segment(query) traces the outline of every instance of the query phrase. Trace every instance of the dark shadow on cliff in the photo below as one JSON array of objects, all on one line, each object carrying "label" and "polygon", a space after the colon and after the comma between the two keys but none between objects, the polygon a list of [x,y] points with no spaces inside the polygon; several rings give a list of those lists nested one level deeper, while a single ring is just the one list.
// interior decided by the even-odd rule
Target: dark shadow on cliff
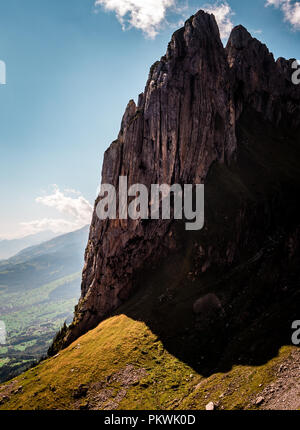
[{"label": "dark shadow on cliff", "polygon": [[246,112],[238,124],[238,149],[237,160],[229,166],[216,164],[212,167],[206,182],[206,223],[203,231],[187,233],[183,224],[174,224],[172,231],[179,247],[158,261],[154,260],[134,277],[135,293],[115,314],[123,313],[136,320],[144,321],[161,340],[167,350],[205,376],[220,371],[228,371],[235,365],[262,365],[277,355],[281,346],[291,344],[292,322],[299,319],[300,289],[300,267],[299,248],[300,230],[298,201],[300,194],[300,141],[298,132],[291,134],[284,122],[276,129],[251,112]]}]

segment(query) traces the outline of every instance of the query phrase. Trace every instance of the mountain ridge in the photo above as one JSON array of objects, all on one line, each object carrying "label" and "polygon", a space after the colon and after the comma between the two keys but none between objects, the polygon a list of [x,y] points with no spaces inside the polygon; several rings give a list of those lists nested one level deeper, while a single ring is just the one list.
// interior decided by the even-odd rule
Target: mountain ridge
[{"label": "mountain ridge", "polygon": [[0,260],[6,260],[12,257],[24,249],[28,247],[37,245],[43,242],[50,240],[56,236],[56,234],[47,230],[46,232],[42,232],[37,234],[31,235],[18,239],[0,239]]},{"label": "mountain ridge", "polygon": [[[113,184],[118,190],[118,176],[128,176],[128,183],[142,183],[149,187],[151,183],[204,183],[213,164],[218,163],[230,166],[237,158],[238,124],[243,114],[247,112],[259,122],[266,122],[266,127],[280,128],[283,134],[298,133],[300,118],[299,102],[300,92],[287,76],[288,60],[280,59],[276,62],[266,46],[250,35],[243,26],[234,27],[225,49],[221,42],[218,28],[214,16],[200,11],[185,23],[184,27],[174,33],[165,56],[152,66],[144,93],[140,95],[138,105],[130,101],[125,112],[118,138],[105,153],[102,174],[102,183]],[[66,344],[96,325],[128,299],[133,291],[134,277],[146,265],[159,260],[177,247],[176,234],[172,227],[172,221],[152,221],[147,224],[131,221],[100,221],[94,211],[86,254],[86,260],[83,272],[82,294],[73,324],[70,328]],[[227,265],[232,264],[240,245],[236,244],[235,250],[227,251]]]}]

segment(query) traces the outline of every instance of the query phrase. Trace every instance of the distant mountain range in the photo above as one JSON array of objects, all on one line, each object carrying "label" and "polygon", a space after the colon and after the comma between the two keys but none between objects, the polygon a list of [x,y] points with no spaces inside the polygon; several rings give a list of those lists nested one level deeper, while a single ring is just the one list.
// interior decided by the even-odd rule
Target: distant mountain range
[{"label": "distant mountain range", "polygon": [[87,242],[88,227],[84,227],[83,229],[57,237],[49,241],[27,248],[8,260],[0,261],[0,285],[6,285],[10,287],[10,292],[31,289],[60,278],[69,275],[82,269],[83,262],[84,248]]},{"label": "distant mountain range", "polygon": [[73,310],[80,295],[81,272],[83,265],[83,258],[88,236],[88,225],[80,230],[57,237],[49,241],[24,249],[12,258],[0,262],[0,320],[5,322],[8,334],[7,339],[8,344],[0,347],[0,381],[15,375],[45,354],[55,334],[64,322],[72,320]]},{"label": "distant mountain range", "polygon": [[52,239],[58,235],[50,231],[45,231],[36,234],[27,236],[23,238],[18,239],[6,240],[7,239],[1,240],[0,238],[0,260],[6,259],[10,258],[25,248],[33,246]]}]

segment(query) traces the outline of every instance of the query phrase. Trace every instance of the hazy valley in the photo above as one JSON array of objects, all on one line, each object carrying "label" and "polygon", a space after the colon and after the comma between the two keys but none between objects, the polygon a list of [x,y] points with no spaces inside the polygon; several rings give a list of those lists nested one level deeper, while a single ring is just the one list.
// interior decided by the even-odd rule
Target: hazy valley
[{"label": "hazy valley", "polygon": [[61,236],[44,243],[28,248],[6,261],[0,261],[0,319],[5,322],[7,331],[7,345],[0,345],[0,380],[4,380],[15,375],[47,354],[47,350],[55,334],[65,321],[71,322],[75,305],[80,295],[81,272],[83,263],[84,249],[87,241],[88,227],[79,231]]}]

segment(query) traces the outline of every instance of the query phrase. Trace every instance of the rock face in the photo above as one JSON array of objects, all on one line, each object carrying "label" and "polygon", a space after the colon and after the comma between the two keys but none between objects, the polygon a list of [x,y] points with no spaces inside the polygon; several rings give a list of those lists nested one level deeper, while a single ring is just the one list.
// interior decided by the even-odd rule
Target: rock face
[{"label": "rock face", "polygon": [[234,102],[236,118],[238,120],[246,105],[249,104],[267,120],[276,126],[286,120],[292,128],[297,128],[299,125],[299,116],[300,112],[299,101],[299,88],[291,83],[292,68],[291,67],[293,60],[286,60],[280,57],[276,63],[273,56],[268,50],[268,48],[256,39],[251,37],[250,33],[242,26],[238,26],[233,30],[227,45],[226,50],[229,65],[231,72],[231,80],[235,98]]},{"label": "rock face", "polygon": [[[151,184],[186,184],[209,183],[215,166],[224,166],[229,169],[241,165],[243,159],[239,155],[239,147],[248,144],[245,129],[255,127],[256,122],[268,135],[268,142],[279,128],[283,137],[285,132],[299,139],[300,111],[300,89],[291,83],[291,62],[281,59],[276,62],[265,46],[255,39],[241,26],[234,28],[225,49],[222,45],[214,16],[200,11],[186,22],[184,27],[174,33],[165,56],[152,66],[144,93],[139,96],[138,106],[130,100],[125,113],[118,138],[105,153],[102,176],[102,183],[114,185],[118,189],[119,176],[127,176],[129,185],[136,183],[145,184],[149,189]],[[82,295],[76,310],[74,321],[65,340],[66,345],[97,324],[127,301],[136,289],[146,288],[148,275],[140,276],[146,269],[158,267],[161,262],[191,244],[188,255],[195,245],[198,250],[192,253],[197,261],[193,277],[201,283],[201,276],[211,270],[221,270],[223,274],[236,264],[240,264],[243,247],[249,245],[253,231],[257,233],[257,240],[251,244],[251,252],[258,253],[266,236],[267,224],[274,226],[276,222],[271,221],[272,203],[253,206],[253,193],[249,191],[249,197],[220,212],[230,225],[230,234],[223,231],[213,232],[212,222],[207,224],[200,237],[185,238],[181,229],[174,220],[166,221],[99,220],[95,212],[92,222],[83,271]],[[214,195],[213,186],[208,189],[208,214],[213,211]],[[290,239],[295,254],[298,245],[298,234],[295,230]],[[204,295],[199,288],[192,303]],[[162,292],[164,297],[171,297],[167,285]],[[256,196],[269,191],[258,189]],[[235,195],[243,194],[242,186]],[[257,168],[253,157],[253,171]],[[297,166],[295,175],[300,174]]]}]

